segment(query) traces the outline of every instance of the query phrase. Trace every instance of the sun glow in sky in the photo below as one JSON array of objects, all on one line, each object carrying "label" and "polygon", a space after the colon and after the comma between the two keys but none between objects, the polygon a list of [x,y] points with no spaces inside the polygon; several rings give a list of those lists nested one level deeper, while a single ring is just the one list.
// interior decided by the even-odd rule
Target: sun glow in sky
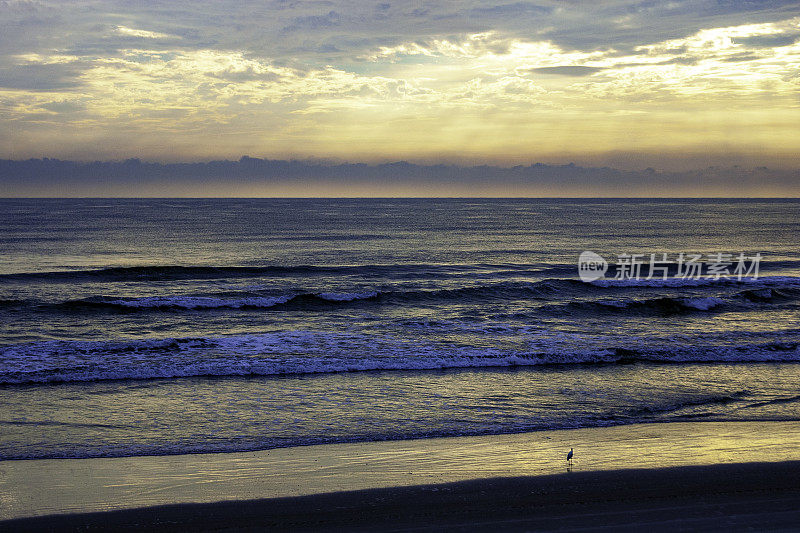
[{"label": "sun glow in sky", "polygon": [[735,1],[480,2],[246,1],[28,1],[0,0],[0,158],[57,157],[84,160],[135,157],[166,161],[238,157],[243,154],[272,158],[315,157],[368,161],[407,160],[506,164],[571,161],[628,168],[685,168],[717,163],[800,167],[800,6],[797,2]]}]

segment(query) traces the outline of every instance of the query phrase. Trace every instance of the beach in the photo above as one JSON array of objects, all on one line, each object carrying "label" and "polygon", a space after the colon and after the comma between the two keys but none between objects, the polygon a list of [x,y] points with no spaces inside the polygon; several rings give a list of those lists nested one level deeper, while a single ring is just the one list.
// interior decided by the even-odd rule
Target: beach
[{"label": "beach", "polygon": [[[800,233],[774,230],[799,217],[800,203],[794,200],[638,199],[144,199],[2,200],[9,252],[0,258],[0,491],[0,529],[280,529],[514,528],[619,527],[676,529],[672,520],[696,517],[687,529],[792,523],[800,427]],[[760,259],[758,275],[720,274],[717,253]],[[629,277],[621,259],[631,253],[664,259],[657,271]],[[588,281],[578,266],[584,251],[609,270]],[[698,256],[703,276],[688,275],[685,259]]]},{"label": "beach", "polygon": [[[800,450],[797,445],[800,424],[793,422],[693,422],[563,430],[518,434],[307,446],[242,453],[113,458],[8,461],[1,463],[2,518],[18,520],[0,525],[34,530],[91,528],[178,530],[184,528],[207,530],[243,530],[267,526],[280,530],[445,528],[564,529],[633,527],[735,529],[761,523],[787,529],[800,525]],[[572,467],[564,457],[570,446],[576,450]]]},{"label": "beach", "polygon": [[573,531],[673,531],[677,530],[738,531],[750,530],[795,531],[800,523],[800,492],[795,481],[800,473],[800,463],[760,463],[582,473],[568,475],[480,480],[448,484],[367,490],[301,497],[168,506],[102,513],[45,517],[12,521],[0,525],[30,531],[67,530],[240,531],[263,530],[324,531],[333,530],[376,531],[471,531],[492,530],[515,531],[544,530]]},{"label": "beach", "polygon": [[612,2],[504,1],[465,2],[0,0],[0,533],[7,531],[790,531],[800,532],[800,35],[800,1],[616,0]]}]

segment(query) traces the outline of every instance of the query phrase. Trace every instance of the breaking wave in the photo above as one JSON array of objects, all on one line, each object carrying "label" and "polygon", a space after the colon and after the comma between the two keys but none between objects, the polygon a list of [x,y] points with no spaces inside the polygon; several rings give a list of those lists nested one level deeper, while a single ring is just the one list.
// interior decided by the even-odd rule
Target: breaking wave
[{"label": "breaking wave", "polygon": [[125,281],[135,282],[275,277],[340,275],[381,276],[391,275],[394,279],[406,276],[441,276],[486,273],[494,277],[506,275],[568,275],[577,273],[576,265],[545,265],[541,264],[523,265],[498,263],[494,264],[464,264],[430,263],[408,264],[346,265],[293,265],[239,266],[144,266],[20,273],[0,274],[0,280],[49,281],[67,282],[72,281],[120,282]]},{"label": "breaking wave", "polygon": [[[597,313],[595,312],[619,313],[633,312],[644,313],[653,313],[665,315],[717,310],[727,303],[721,298],[710,296],[706,297],[663,297],[641,300],[604,300],[573,302],[566,304],[566,308]],[[556,308],[563,308],[563,306],[552,306]]]},{"label": "breaking wave", "polygon": [[622,347],[616,337],[589,338],[561,333],[519,333],[526,336],[528,348],[524,350],[417,342],[407,339],[380,338],[362,334],[291,331],[236,336],[98,341],[47,341],[17,344],[0,348],[0,357],[6,362],[0,374],[0,384],[11,384],[183,378],[188,377],[259,376],[375,371],[419,371],[466,368],[591,364],[750,362],[800,362],[800,342],[790,340],[780,343],[764,338],[743,336],[738,344],[711,340],[669,344],[659,339],[632,339]]},{"label": "breaking wave", "polygon": [[[730,307],[745,308],[761,304],[783,304],[800,299],[800,278],[788,277],[773,277],[747,281],[715,280],[604,280],[588,283],[573,279],[552,278],[527,282],[512,281],[436,289],[388,290],[360,290],[340,292],[307,292],[280,294],[260,291],[232,291],[206,295],[188,294],[144,296],[140,297],[103,295],[51,303],[10,300],[0,301],[0,307],[29,306],[53,310],[119,310],[123,311],[249,309],[323,310],[338,306],[371,304],[392,305],[449,303],[479,303],[492,301],[541,300],[545,307],[608,312],[648,312],[668,314],[726,309]],[[602,296],[617,293],[622,295],[641,287],[668,288],[674,292],[684,288],[702,292],[704,287],[724,289],[741,287],[746,289],[726,295],[678,294],[642,299],[609,299]],[[587,295],[593,299],[574,300]]]},{"label": "breaking wave", "polygon": [[[67,282],[72,281],[130,281],[135,282],[179,280],[226,279],[265,277],[316,276],[333,275],[390,276],[397,279],[406,276],[445,276],[452,275],[489,274],[494,277],[526,275],[569,277],[577,277],[577,263],[536,263],[532,264],[486,263],[453,264],[447,263],[398,263],[393,264],[341,265],[259,265],[255,266],[163,265],[152,265],[52,271],[0,274],[0,280],[49,281]],[[800,260],[761,260],[760,272],[775,272],[800,269]],[[678,275],[678,265],[673,263],[668,266],[668,276]],[[613,267],[607,275],[612,278],[614,272]],[[655,279],[646,281],[657,283],[664,280]],[[682,279],[671,277],[666,281]],[[622,280],[623,284],[632,280]]]}]

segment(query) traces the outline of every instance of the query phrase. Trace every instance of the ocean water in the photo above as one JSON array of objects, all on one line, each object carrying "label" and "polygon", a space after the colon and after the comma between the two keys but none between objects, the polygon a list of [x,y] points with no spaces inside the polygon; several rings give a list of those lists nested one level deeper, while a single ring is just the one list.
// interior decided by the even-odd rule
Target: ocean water
[{"label": "ocean water", "polygon": [[[262,449],[316,443],[519,432],[562,428],[695,420],[800,420],[800,202],[793,200],[549,200],[394,199],[92,200],[0,200],[0,455],[1,459],[143,455]],[[758,277],[681,279],[671,264],[667,279],[578,280],[578,255],[588,249],[616,262],[618,254],[717,254],[761,254]]]}]

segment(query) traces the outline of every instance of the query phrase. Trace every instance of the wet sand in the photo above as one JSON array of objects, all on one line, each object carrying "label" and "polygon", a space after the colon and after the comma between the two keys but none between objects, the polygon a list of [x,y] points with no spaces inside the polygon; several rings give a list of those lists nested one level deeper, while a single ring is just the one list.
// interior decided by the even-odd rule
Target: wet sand
[{"label": "wet sand", "polygon": [[[800,424],[792,422],[690,422],[542,432],[524,434],[313,446],[245,453],[123,458],[8,461],[0,464],[0,517],[19,521],[0,523],[0,527],[40,530],[81,528],[243,530],[268,526],[278,530],[362,529],[366,530],[467,528],[500,529],[619,529],[626,525],[636,529],[743,529],[751,525],[760,529],[800,529]],[[575,463],[569,469],[563,456],[570,447],[575,447]]]},{"label": "wet sand", "polygon": [[800,527],[800,462],[761,463],[570,473],[547,476],[487,479],[436,485],[375,489],[298,497],[205,504],[186,504],[101,513],[38,517],[8,522],[0,526],[27,531],[75,530],[234,531],[266,530],[287,531],[438,531],[485,530],[522,531],[534,530],[585,531],[660,531],[691,530],[715,531],[774,530],[797,531]]}]

